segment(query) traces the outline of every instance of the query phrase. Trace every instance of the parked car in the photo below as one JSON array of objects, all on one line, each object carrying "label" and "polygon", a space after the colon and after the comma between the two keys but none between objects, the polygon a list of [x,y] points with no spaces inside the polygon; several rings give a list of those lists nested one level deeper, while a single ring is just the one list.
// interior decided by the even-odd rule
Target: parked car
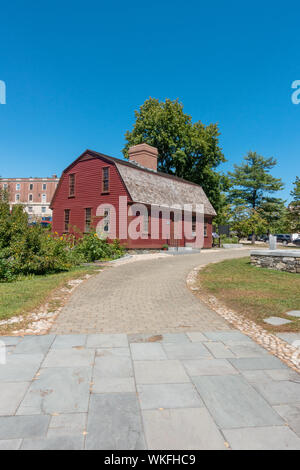
[{"label": "parked car", "polygon": [[295,239],[293,240],[293,244],[298,245],[296,246],[300,246],[300,238]]},{"label": "parked car", "polygon": [[50,229],[52,225],[52,222],[48,221],[43,221],[43,219],[40,223],[40,225],[44,228],[48,228]]},{"label": "parked car", "polygon": [[287,245],[287,244],[292,242],[292,240],[291,235],[287,234],[277,234],[275,235],[277,238],[277,242],[282,243],[285,245]]},{"label": "parked car", "polygon": [[[248,235],[247,239],[248,241],[252,241],[252,234]],[[255,240],[257,241],[258,240],[258,236],[256,234],[255,236]]]}]

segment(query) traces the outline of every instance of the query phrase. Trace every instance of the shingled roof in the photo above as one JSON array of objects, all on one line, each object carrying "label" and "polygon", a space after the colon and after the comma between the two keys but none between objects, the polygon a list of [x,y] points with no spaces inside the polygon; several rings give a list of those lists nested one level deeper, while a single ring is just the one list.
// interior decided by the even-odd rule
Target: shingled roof
[{"label": "shingled roof", "polygon": [[[201,186],[178,177],[143,167],[130,161],[120,159],[90,150],[87,150],[62,172],[67,172],[71,167],[79,161],[85,158],[99,158],[115,165],[123,181],[132,200],[137,203],[152,205],[166,206],[170,208],[187,204],[197,205],[204,204],[204,212],[206,215],[217,216],[214,209]],[[59,184],[51,202],[51,208],[60,184]]]},{"label": "shingled roof", "polygon": [[192,204],[194,208],[196,204],[204,204],[204,214],[209,215],[216,216],[216,212],[207,197],[202,187],[196,184],[166,173],[156,172],[140,166],[133,163],[88,150],[87,152],[91,155],[111,161],[115,164],[122,179],[133,201],[150,205],[153,204],[163,206],[173,207],[177,205]]}]

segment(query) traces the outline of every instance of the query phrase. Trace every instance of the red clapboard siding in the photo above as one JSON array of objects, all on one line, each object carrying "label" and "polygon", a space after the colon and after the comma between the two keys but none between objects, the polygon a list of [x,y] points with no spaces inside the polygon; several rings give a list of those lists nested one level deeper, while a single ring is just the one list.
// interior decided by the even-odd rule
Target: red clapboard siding
[{"label": "red clapboard siding", "polygon": [[[92,208],[93,225],[96,225],[99,219],[96,218],[96,211],[98,206],[103,203],[112,204],[116,210],[116,228],[117,238],[119,235],[119,196],[125,196],[127,203],[137,202],[132,200],[114,164],[103,159],[84,154],[65,170],[62,176],[52,202],[53,217],[52,230],[60,235],[64,234],[64,213],[65,209],[70,209],[70,233],[74,232],[74,227],[83,234],[85,227],[85,208]],[[160,237],[156,240],[151,238],[151,234],[147,239],[141,239],[133,240],[128,238],[120,242],[129,248],[146,248],[161,249],[162,245],[168,243],[168,240],[162,238],[162,221],[160,217]],[[205,222],[207,225],[207,235],[204,239],[204,248],[211,248],[212,244],[212,217],[205,216]],[[109,191],[106,195],[102,193],[102,171],[103,167],[109,167]],[[75,197],[69,197],[69,174],[75,174]],[[182,239],[177,241],[178,246],[185,246],[184,236]],[[151,217],[149,213],[149,231],[151,228]],[[128,225],[132,219],[132,216],[128,216]]]},{"label": "red clapboard siding", "polygon": [[[96,210],[99,205],[105,203],[111,204],[115,206],[117,214],[117,234],[118,232],[118,218],[119,196],[124,196],[128,198],[128,194],[115,166],[97,158],[81,160],[76,163],[63,174],[55,196],[52,202],[53,214],[53,230],[60,235],[64,232],[64,209],[70,209],[70,226],[78,229],[83,233],[85,228],[85,208],[92,208],[92,216],[95,226],[99,219],[96,219]],[[109,193],[105,194],[102,193],[102,167],[109,167],[110,177],[109,176],[110,184]],[[69,197],[69,174],[75,174],[75,197]]]}]

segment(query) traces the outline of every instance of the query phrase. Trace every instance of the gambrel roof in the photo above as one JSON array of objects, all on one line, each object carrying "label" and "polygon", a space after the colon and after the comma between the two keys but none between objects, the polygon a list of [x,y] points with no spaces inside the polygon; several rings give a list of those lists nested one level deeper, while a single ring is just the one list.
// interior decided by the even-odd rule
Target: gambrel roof
[{"label": "gambrel roof", "polygon": [[194,208],[196,204],[204,204],[204,212],[206,215],[217,216],[214,209],[201,186],[169,174],[151,170],[129,161],[119,159],[102,154],[91,150],[86,150],[74,163],[85,157],[94,158],[99,158],[114,164],[116,167],[132,200],[132,201],[150,205],[154,204],[156,205],[172,207],[181,206],[185,204],[192,204]]}]

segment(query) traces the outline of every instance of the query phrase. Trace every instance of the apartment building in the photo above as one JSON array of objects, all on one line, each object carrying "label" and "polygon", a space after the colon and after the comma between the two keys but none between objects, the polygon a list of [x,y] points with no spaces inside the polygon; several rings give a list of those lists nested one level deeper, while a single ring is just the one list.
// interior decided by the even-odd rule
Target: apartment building
[{"label": "apartment building", "polygon": [[15,204],[23,204],[27,213],[28,213],[30,219],[52,216],[52,211],[50,208],[50,204],[58,183],[59,179],[56,174],[51,177],[39,178],[40,177],[20,178],[0,178],[0,188],[8,191],[11,208]]}]

